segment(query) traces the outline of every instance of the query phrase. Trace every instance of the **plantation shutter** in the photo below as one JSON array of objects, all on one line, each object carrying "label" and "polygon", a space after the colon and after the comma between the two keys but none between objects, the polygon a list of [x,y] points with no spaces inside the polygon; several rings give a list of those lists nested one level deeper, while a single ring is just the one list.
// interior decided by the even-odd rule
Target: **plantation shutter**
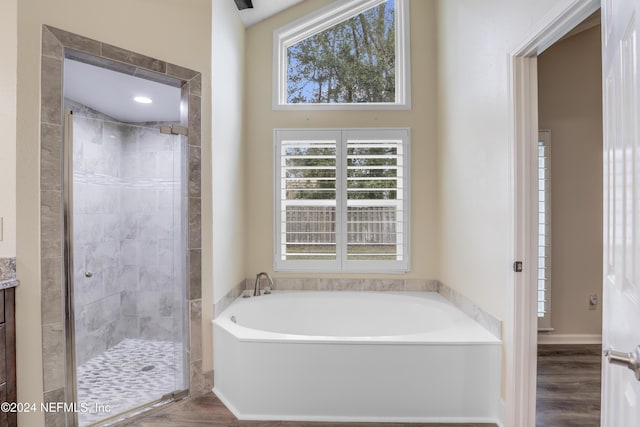
[{"label": "plantation shutter", "polygon": [[355,129],[351,130],[275,130],[275,170],[275,236],[274,266],[276,270],[285,271],[384,272],[407,271],[409,267],[408,240],[409,215],[408,129]]},{"label": "plantation shutter", "polygon": [[362,131],[349,133],[347,139],[347,253],[348,260],[402,260],[404,256],[403,242],[405,237],[403,230],[405,193],[404,188],[405,181],[403,162],[403,140],[399,138],[385,138],[376,132],[368,136]]},{"label": "plantation shutter", "polygon": [[550,154],[550,131],[539,131],[538,154],[538,263],[537,267],[538,297],[538,304],[537,308],[538,316],[538,330],[551,330],[550,302],[551,271],[551,210],[550,203],[551,199]]},{"label": "plantation shutter", "polygon": [[297,261],[302,266],[310,264],[315,260],[337,262],[338,256],[336,241],[337,234],[336,221],[337,179],[338,166],[339,133],[332,131],[290,131],[281,133],[276,161],[279,165],[279,195],[278,200],[279,256],[276,264],[286,261]]}]

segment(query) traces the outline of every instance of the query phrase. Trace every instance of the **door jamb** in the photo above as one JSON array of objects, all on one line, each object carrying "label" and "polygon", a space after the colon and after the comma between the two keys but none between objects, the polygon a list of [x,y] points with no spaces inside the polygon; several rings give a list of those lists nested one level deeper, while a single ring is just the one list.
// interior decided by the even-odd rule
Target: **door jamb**
[{"label": "door jamb", "polygon": [[533,217],[534,199],[538,195],[534,192],[536,156],[536,144],[538,132],[537,56],[601,7],[599,0],[567,0],[550,11],[521,44],[508,55],[508,63],[510,114],[511,207],[513,252],[513,260],[524,261],[523,273],[514,273],[512,286],[509,290],[508,300],[510,305],[505,330],[506,372],[505,391],[505,426],[535,427],[536,400],[537,324],[535,266],[536,243]]}]

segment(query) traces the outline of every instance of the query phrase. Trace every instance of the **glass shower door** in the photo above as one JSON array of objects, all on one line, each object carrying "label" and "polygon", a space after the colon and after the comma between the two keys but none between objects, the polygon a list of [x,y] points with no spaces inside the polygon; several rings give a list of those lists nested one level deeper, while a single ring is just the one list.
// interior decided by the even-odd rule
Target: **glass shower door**
[{"label": "glass shower door", "polygon": [[187,388],[186,259],[185,188],[186,146],[183,136],[162,134],[158,125],[121,123],[83,106],[74,105],[67,126],[72,147],[72,190],[71,205],[73,278],[72,283],[76,397],[79,407],[78,420],[80,426],[91,425],[150,404]]}]

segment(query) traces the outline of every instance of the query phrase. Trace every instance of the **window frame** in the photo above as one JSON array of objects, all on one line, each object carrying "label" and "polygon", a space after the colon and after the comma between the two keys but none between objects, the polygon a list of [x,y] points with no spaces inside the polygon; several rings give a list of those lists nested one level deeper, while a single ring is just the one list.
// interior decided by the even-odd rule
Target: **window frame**
[{"label": "window frame", "polygon": [[[305,129],[277,128],[274,131],[273,214],[274,227],[273,246],[273,271],[284,272],[344,273],[406,273],[410,271],[411,226],[411,201],[410,128],[337,128]],[[351,260],[347,259],[347,194],[347,145],[351,135],[379,139],[402,139],[402,159],[403,183],[401,188],[403,192],[402,205],[403,212],[402,225],[402,260]],[[324,140],[331,137],[335,138],[336,144],[336,260],[282,260],[281,179],[281,142],[284,134],[289,139]]]},{"label": "window frame", "polygon": [[325,30],[362,12],[385,2],[387,0],[354,0],[346,2],[339,0],[322,9],[318,10],[274,31],[273,36],[273,65],[272,106],[273,110],[411,110],[411,99],[409,5],[409,0],[395,0],[395,23],[396,27],[395,50],[396,78],[395,93],[395,102],[389,103],[287,103],[287,49],[292,45]]}]

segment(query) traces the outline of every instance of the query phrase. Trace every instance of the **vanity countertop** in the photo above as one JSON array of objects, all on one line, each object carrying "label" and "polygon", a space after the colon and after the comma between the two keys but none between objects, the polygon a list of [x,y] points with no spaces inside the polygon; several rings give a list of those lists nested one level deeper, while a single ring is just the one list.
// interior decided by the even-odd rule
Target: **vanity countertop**
[{"label": "vanity countertop", "polygon": [[19,280],[15,279],[11,279],[9,280],[0,280],[0,290],[17,287],[19,284]]}]

